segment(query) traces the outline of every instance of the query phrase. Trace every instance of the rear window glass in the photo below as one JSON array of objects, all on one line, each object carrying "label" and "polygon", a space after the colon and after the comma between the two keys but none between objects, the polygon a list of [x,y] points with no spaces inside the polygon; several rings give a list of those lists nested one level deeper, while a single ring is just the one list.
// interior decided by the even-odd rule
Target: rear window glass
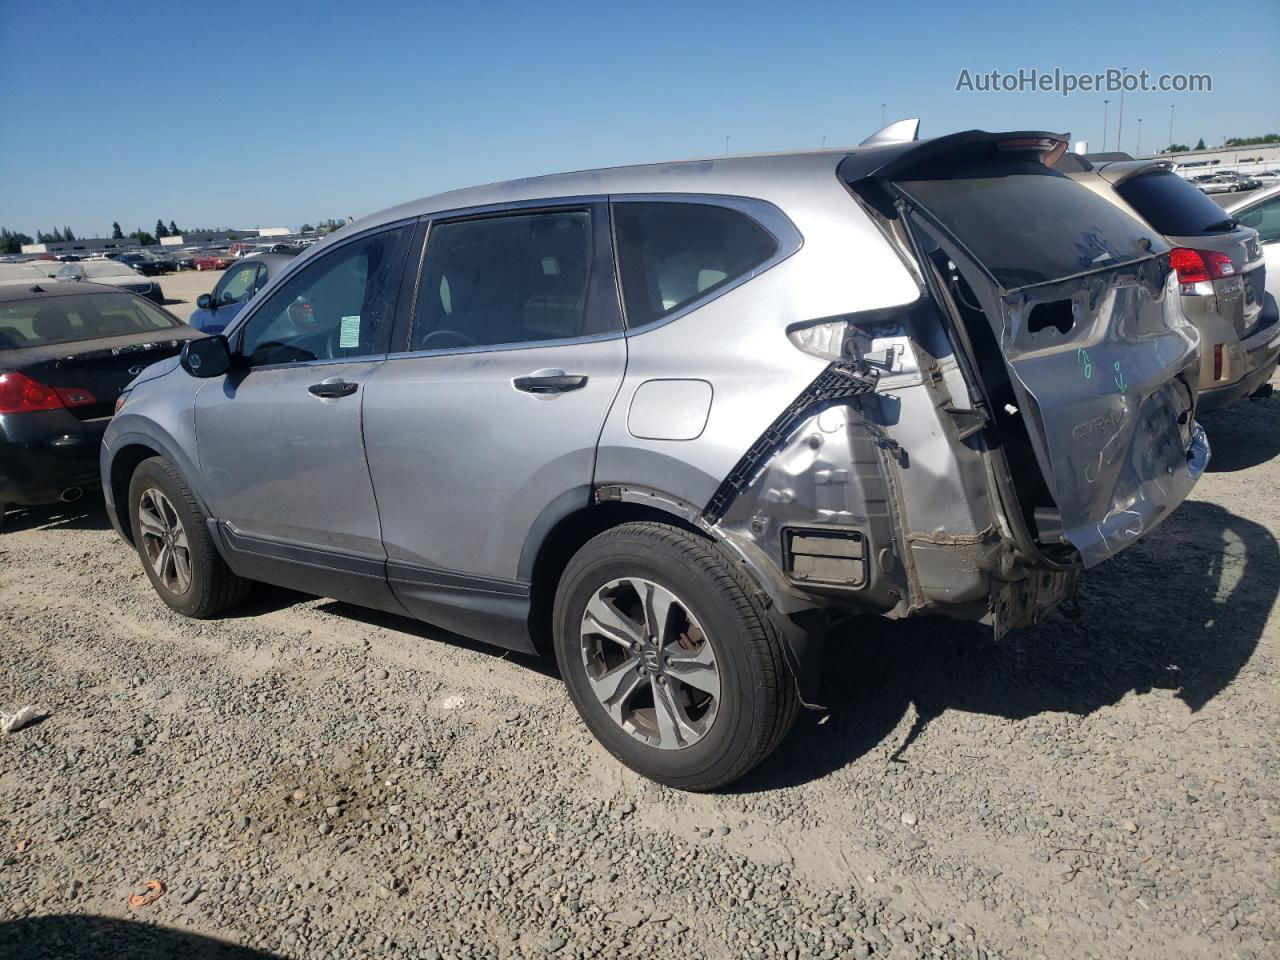
[{"label": "rear window glass", "polygon": [[614,216],[618,257],[628,324],[635,328],[665,316],[744,275],[771,257],[778,250],[775,238],[751,218],[735,210],[716,205],[672,202],[623,202],[615,205]]},{"label": "rear window glass", "polygon": [[1007,291],[1134,261],[1168,249],[1168,245],[1134,218],[1086,188],[1036,162],[1012,162],[969,170],[946,179],[903,181],[898,185],[954,235]]},{"label": "rear window glass", "polygon": [[180,326],[178,322],[135,295],[112,294],[51,297],[0,303],[0,349],[12,349],[171,330]]},{"label": "rear window glass", "polygon": [[1154,228],[1166,236],[1193,236],[1225,232],[1233,230],[1233,222],[1221,207],[1200,190],[1172,172],[1138,175],[1118,185],[1115,191]]}]

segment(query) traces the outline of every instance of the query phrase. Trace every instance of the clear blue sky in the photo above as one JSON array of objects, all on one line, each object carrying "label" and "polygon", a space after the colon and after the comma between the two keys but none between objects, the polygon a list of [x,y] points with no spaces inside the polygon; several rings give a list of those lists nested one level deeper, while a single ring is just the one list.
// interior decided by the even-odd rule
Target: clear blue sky
[{"label": "clear blue sky", "polygon": [[[955,92],[958,73],[1034,67],[1089,73],[1110,67],[1213,74],[1213,93],[1126,94],[1123,148],[1132,151],[1141,116],[1144,148],[1165,144],[1174,110],[1174,139],[1190,143],[1280,131],[1280,3],[1270,0],[1222,5],[1203,2],[900,2],[560,3],[555,0],[416,2],[99,2],[0,0],[0,224],[27,232],[69,225],[80,235],[102,234],[116,219],[128,230],[174,219],[181,225],[269,226],[362,214],[443,189],[545,172],[723,153],[765,151],[854,143],[878,127],[884,101],[889,119],[920,115],[923,137],[967,128],[1064,130],[1101,147],[1104,94]],[[1109,147],[1114,148],[1118,101],[1111,96]]]}]

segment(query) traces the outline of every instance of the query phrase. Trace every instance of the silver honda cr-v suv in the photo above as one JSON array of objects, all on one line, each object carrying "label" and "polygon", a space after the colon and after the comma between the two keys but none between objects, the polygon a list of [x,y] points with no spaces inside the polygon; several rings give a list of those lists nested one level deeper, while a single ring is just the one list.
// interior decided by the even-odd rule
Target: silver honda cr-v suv
[{"label": "silver honda cr-v suv", "polygon": [[259,580],[411,616],[516,650],[552,649],[581,718],[613,755],[645,775],[687,789],[707,789],[738,778],[778,745],[801,704],[813,705],[824,642],[830,613],[869,612],[895,618],[934,613],[989,622],[1000,635],[1073,596],[1079,569],[1100,563],[1156,526],[1185,498],[1206,464],[1209,449],[1195,419],[1198,335],[1182,314],[1166,244],[1145,226],[1052,168],[1065,143],[1050,134],[969,132],[928,141],[889,142],[852,150],[674,163],[542,177],[454,192],[394,208],[341,229],[270,281],[222,336],[193,341],[179,359],[149,367],[121,399],[100,459],[109,512],[165,603],[192,617],[216,616]]}]

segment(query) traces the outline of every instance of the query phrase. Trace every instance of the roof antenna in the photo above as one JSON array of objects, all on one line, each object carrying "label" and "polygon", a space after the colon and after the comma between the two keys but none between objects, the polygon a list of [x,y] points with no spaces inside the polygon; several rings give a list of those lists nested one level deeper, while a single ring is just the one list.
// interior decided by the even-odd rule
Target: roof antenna
[{"label": "roof antenna", "polygon": [[918,140],[919,118],[911,118],[893,122],[883,127],[861,142],[858,146],[872,146],[895,143],[903,143]]}]

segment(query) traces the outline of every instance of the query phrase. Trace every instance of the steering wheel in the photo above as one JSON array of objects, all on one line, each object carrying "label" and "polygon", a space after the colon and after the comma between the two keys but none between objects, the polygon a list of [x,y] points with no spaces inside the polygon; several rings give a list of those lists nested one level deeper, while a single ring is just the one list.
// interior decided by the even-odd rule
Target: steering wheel
[{"label": "steering wheel", "polygon": [[[424,337],[418,348],[423,350],[443,348],[449,346],[479,346],[480,344],[472,338],[460,332],[448,329],[437,329]],[[438,343],[438,339],[448,341],[451,337],[457,343]]]}]

